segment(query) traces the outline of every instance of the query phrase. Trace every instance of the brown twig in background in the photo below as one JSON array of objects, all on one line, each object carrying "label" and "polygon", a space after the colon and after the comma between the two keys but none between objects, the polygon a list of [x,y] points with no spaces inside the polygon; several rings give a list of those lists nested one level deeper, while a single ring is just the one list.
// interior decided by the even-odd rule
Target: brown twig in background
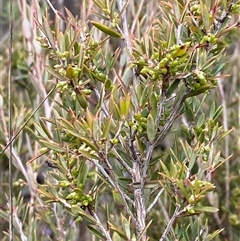
[{"label": "brown twig in background", "polygon": [[9,4],[10,9],[9,28],[9,50],[8,48],[9,53],[8,72],[8,115],[9,119],[8,134],[8,140],[10,141],[9,150],[9,201],[10,211],[9,220],[9,241],[13,241],[14,232],[13,227],[13,178],[12,173],[13,157],[13,153],[12,134],[13,136],[12,129],[12,79],[12,55],[13,27],[13,2],[14,1],[10,0],[10,6]]}]

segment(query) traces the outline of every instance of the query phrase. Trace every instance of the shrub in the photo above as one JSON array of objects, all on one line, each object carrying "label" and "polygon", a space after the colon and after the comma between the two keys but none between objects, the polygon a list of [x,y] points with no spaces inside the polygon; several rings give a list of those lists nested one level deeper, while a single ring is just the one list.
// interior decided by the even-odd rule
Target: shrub
[{"label": "shrub", "polygon": [[[39,31],[36,39],[45,50],[43,56],[36,51],[35,59],[44,62],[44,70],[40,62],[33,69],[33,73],[37,73],[41,84],[32,75],[32,84],[36,86],[37,93],[44,99],[44,112],[25,126],[30,136],[42,145],[36,156],[29,161],[27,165],[31,170],[36,160],[45,160],[50,170],[38,186],[30,182],[28,174],[24,175],[29,185],[32,203],[35,203],[36,215],[28,216],[32,218],[25,230],[18,227],[18,232],[24,237],[28,234],[28,240],[44,240],[44,236],[35,232],[40,222],[46,230],[50,229],[56,240],[73,240],[75,225],[79,222],[85,222],[92,235],[101,240],[212,240],[223,231],[224,226],[215,229],[207,220],[218,211],[219,207],[214,201],[213,192],[215,186],[212,176],[221,165],[228,161],[228,156],[223,156],[217,143],[230,132],[219,123],[219,117],[222,113],[222,109],[212,97],[210,106],[206,106],[208,96],[213,93],[218,84],[218,79],[225,77],[221,72],[225,66],[225,47],[223,36],[234,30],[239,23],[230,23],[230,17],[239,11],[239,3],[220,1],[186,1],[150,2],[159,10],[143,8],[141,14],[131,18],[130,11],[136,11],[136,6],[129,2],[123,5],[122,1],[96,1],[95,6],[98,13],[91,16],[91,22],[79,21],[66,9],[65,17],[56,11],[55,23],[51,24],[39,11],[35,16],[35,22]],[[25,35],[31,46],[35,46],[34,39]],[[20,196],[14,205],[23,206]],[[150,14],[153,10],[154,16],[144,15],[144,10]],[[133,26],[137,27],[130,32],[128,28]],[[26,215],[30,215],[28,210],[23,210]],[[24,27],[28,26],[26,17]],[[22,181],[15,184],[24,185]],[[65,28],[61,29],[63,21]]]}]

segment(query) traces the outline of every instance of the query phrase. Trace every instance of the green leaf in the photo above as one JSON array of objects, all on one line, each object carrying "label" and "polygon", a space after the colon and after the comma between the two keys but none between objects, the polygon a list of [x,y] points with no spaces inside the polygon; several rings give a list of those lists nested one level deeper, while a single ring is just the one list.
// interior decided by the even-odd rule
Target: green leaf
[{"label": "green leaf", "polygon": [[140,106],[143,107],[144,107],[149,99],[150,94],[153,94],[151,93],[152,91],[152,87],[150,87],[146,85],[145,88],[144,88],[142,93],[141,96],[139,103]]},{"label": "green leaf", "polygon": [[79,215],[85,219],[89,224],[91,224],[95,225],[96,224],[96,220],[81,209],[79,211]]},{"label": "green leaf", "polygon": [[114,114],[114,116],[117,120],[121,120],[121,115],[119,107],[117,103],[112,99],[111,98],[110,103],[112,106],[111,106],[113,114]]},{"label": "green leaf", "polygon": [[42,189],[37,189],[37,192],[46,197],[52,200],[57,201],[55,197],[56,196],[54,196],[51,194]]},{"label": "green leaf", "polygon": [[103,128],[103,132],[102,137],[103,139],[107,138],[108,134],[109,136],[109,132],[111,125],[112,121],[112,117],[107,117],[104,119]]},{"label": "green leaf", "polygon": [[210,26],[210,22],[209,15],[210,17],[209,11],[206,5],[201,1],[200,2],[201,12],[202,14],[202,18],[204,25],[206,31],[208,31]]},{"label": "green leaf", "polygon": [[182,79],[176,79],[168,89],[166,93],[166,97],[170,97],[172,94],[177,88],[181,80]]},{"label": "green leaf", "polygon": [[87,151],[82,149],[78,149],[78,150],[81,154],[87,158],[92,159],[99,160],[99,157],[98,156],[91,153],[90,154],[91,150]]},{"label": "green leaf", "polygon": [[116,38],[120,38],[122,37],[120,33],[108,27],[107,26],[102,24],[98,22],[92,21],[90,21],[94,26],[100,30],[108,35]]},{"label": "green leaf", "polygon": [[86,121],[87,121],[89,127],[92,128],[93,124],[93,116],[91,112],[90,112],[88,108],[87,108],[85,112],[86,117]]},{"label": "green leaf", "polygon": [[44,16],[43,18],[43,27],[45,31],[46,36],[48,39],[52,48],[55,49],[55,44],[54,37],[53,37],[51,29],[48,23],[48,21]]},{"label": "green leaf", "polygon": [[222,229],[214,231],[212,234],[207,235],[207,237],[203,240],[206,241],[211,241],[212,240],[224,230],[224,228]]},{"label": "green leaf", "polygon": [[205,118],[205,114],[203,112],[198,119],[196,126],[197,127],[201,128],[201,126],[202,128],[206,120]]},{"label": "green leaf", "polygon": [[106,1],[102,0],[101,1],[99,0],[93,0],[94,4],[95,4],[101,9],[107,8]]},{"label": "green leaf", "polygon": [[32,136],[34,140],[38,140],[39,138],[39,137],[36,132],[35,132],[30,128],[27,126],[25,126],[24,129],[30,136],[31,134],[31,138]]},{"label": "green leaf", "polygon": [[231,130],[226,131],[220,135],[219,141],[220,140],[222,139],[233,131],[233,129],[229,129]]},{"label": "green leaf", "polygon": [[223,110],[223,107],[221,106],[219,106],[215,112],[213,118],[211,119],[215,120],[219,117]]},{"label": "green leaf", "polygon": [[125,233],[121,230],[116,227],[118,226],[116,226],[112,223],[108,222],[110,229],[113,230],[121,237],[125,240],[127,240],[127,237]]},{"label": "green leaf", "polygon": [[180,188],[181,192],[186,199],[188,200],[190,196],[190,194],[185,186],[184,181],[184,180],[177,179],[176,182],[178,187]]},{"label": "green leaf", "polygon": [[78,186],[80,184],[86,185],[85,184],[87,180],[87,178],[89,171],[89,167],[85,160],[79,160],[80,164],[79,165],[79,170],[78,168],[79,173],[77,178],[78,182]]},{"label": "green leaf", "polygon": [[60,124],[58,125],[62,125],[60,126],[64,128],[68,131],[71,130],[75,130],[75,129],[71,122],[70,122],[64,118],[60,117],[59,118],[61,119],[56,122]]},{"label": "green leaf", "polygon": [[39,140],[39,142],[43,144],[45,146],[54,151],[59,152],[66,152],[66,149],[58,145],[58,144],[51,140],[45,141],[47,140]]},{"label": "green leaf", "polygon": [[49,131],[42,118],[40,118],[39,122],[43,130],[49,138],[50,139],[52,139],[52,137]]},{"label": "green leaf", "polygon": [[51,67],[46,65],[44,65],[44,67],[48,72],[61,81],[68,81],[69,79],[62,75]]},{"label": "green leaf", "polygon": [[122,116],[122,117],[126,117],[129,111],[130,103],[131,99],[130,101],[130,96],[128,93],[125,98],[125,99],[122,97],[120,97],[120,104],[119,102],[120,108],[120,112]]},{"label": "green leaf", "polygon": [[157,101],[158,103],[157,97],[153,92],[150,96],[149,100],[150,102],[151,113],[154,119],[156,119],[157,113],[157,106],[158,108]]},{"label": "green leaf", "polygon": [[181,124],[180,129],[187,138],[190,138],[190,133],[188,132],[190,132],[188,127],[183,124]]},{"label": "green leaf", "polygon": [[76,96],[78,101],[80,105],[84,110],[88,107],[88,103],[84,95],[80,94],[77,94]]},{"label": "green leaf", "polygon": [[137,97],[138,102],[139,104],[142,95],[143,89],[142,84],[140,84],[138,85],[136,90],[134,89],[135,92]]},{"label": "green leaf", "polygon": [[109,66],[106,66],[107,70],[111,70],[115,65],[120,54],[121,50],[121,48],[117,48],[115,52],[114,53],[113,57],[110,59],[110,63]]},{"label": "green leaf", "polygon": [[97,237],[102,240],[106,240],[106,238],[103,234],[98,231],[93,227],[89,225],[87,225],[87,227],[91,232],[92,233]]},{"label": "green leaf", "polygon": [[156,132],[155,123],[153,118],[151,114],[149,114],[147,118],[147,133],[148,139],[150,142],[151,143],[153,142],[156,136]]},{"label": "green leaf", "polygon": [[218,211],[219,209],[215,207],[209,206],[197,206],[199,207],[194,207],[194,210],[197,212],[207,212],[214,213]]},{"label": "green leaf", "polygon": [[48,139],[50,138],[48,136],[45,132],[38,124],[34,123],[34,126],[35,128],[41,136],[43,138],[47,140]]},{"label": "green leaf", "polygon": [[188,94],[187,94],[186,98],[187,98],[199,95],[212,88],[214,88],[214,87],[210,85],[206,85],[204,86],[203,86],[197,89],[192,91]]},{"label": "green leaf", "polygon": [[162,165],[163,172],[161,172],[158,174],[165,176],[167,176],[170,180],[172,177],[172,176],[168,169],[162,160],[161,162],[160,160],[161,167]]},{"label": "green leaf", "polygon": [[97,146],[93,143],[92,144],[91,140],[86,137],[85,137],[80,133],[79,133],[74,130],[67,130],[66,128],[66,132],[67,132],[78,138],[93,150],[95,151],[99,151],[98,150]]},{"label": "green leaf", "polygon": [[141,137],[136,136],[136,138],[138,149],[142,155],[143,153],[144,155],[144,152],[146,148],[146,147],[143,142],[141,138]]},{"label": "green leaf", "polygon": [[212,102],[211,109],[210,107],[210,112],[209,116],[210,120],[214,118],[213,117],[215,113],[215,102]]},{"label": "green leaf", "polygon": [[185,100],[184,105],[186,111],[187,117],[188,117],[190,121],[194,121],[195,120],[195,116],[192,108],[188,102],[186,101]]}]

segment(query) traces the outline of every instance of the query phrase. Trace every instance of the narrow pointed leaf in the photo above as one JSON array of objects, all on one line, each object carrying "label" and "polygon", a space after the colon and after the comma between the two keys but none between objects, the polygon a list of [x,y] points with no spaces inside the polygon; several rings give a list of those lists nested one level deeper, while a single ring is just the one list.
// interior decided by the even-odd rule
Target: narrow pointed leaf
[{"label": "narrow pointed leaf", "polygon": [[52,33],[51,29],[48,23],[48,21],[44,16],[43,18],[43,27],[45,31],[46,36],[48,39],[50,43],[52,48],[55,48],[55,43]]},{"label": "narrow pointed leaf", "polygon": [[52,139],[52,137],[47,127],[42,119],[43,118],[40,118],[39,123],[41,126],[44,132],[45,132],[49,139]]},{"label": "narrow pointed leaf", "polygon": [[93,227],[89,225],[87,225],[87,227],[91,232],[92,233],[97,237],[102,240],[106,240],[106,238],[103,234],[102,236],[102,233],[101,233]]},{"label": "narrow pointed leaf", "polygon": [[201,206],[197,207],[194,207],[194,210],[197,212],[208,212],[213,213],[218,211],[219,209],[215,207],[209,206]]},{"label": "narrow pointed leaf", "polygon": [[34,122],[34,126],[37,131],[41,136],[41,137],[45,139],[49,139],[48,135],[47,135],[43,129],[38,125],[35,123]]},{"label": "narrow pointed leaf", "polygon": [[122,37],[120,33],[108,27],[107,26],[95,21],[91,21],[92,24],[97,28],[108,35],[116,38],[120,38]]},{"label": "narrow pointed leaf", "polygon": [[156,130],[154,120],[151,114],[149,114],[147,118],[147,132],[148,140],[152,143],[154,140],[156,136]]},{"label": "narrow pointed leaf", "polygon": [[66,77],[62,75],[51,67],[46,65],[44,65],[44,67],[48,72],[61,81],[68,81],[68,77],[67,79]]},{"label": "narrow pointed leaf", "polygon": [[203,86],[196,90],[191,91],[188,95],[187,93],[187,97],[185,98],[187,98],[199,95],[212,88],[214,88],[210,85],[206,85],[204,86]]},{"label": "narrow pointed leaf", "polygon": [[43,144],[45,146],[54,151],[59,152],[66,152],[65,148],[64,148],[60,146],[56,143],[52,141],[47,140],[49,141],[43,140],[39,140],[39,142]]}]

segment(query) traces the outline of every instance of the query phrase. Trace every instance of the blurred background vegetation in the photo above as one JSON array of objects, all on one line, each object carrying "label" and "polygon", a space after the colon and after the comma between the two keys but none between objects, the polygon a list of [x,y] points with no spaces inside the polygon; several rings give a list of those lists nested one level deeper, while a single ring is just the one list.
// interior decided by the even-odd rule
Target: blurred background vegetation
[{"label": "blurred background vegetation", "polygon": [[[240,240],[240,126],[240,57],[240,30],[236,28],[221,39],[223,45],[227,45],[227,52],[225,58],[226,64],[221,73],[223,77],[218,80],[218,87],[207,96],[204,102],[204,108],[207,113],[213,101],[222,106],[223,111],[218,121],[223,125],[225,130],[233,130],[228,136],[217,144],[221,150],[224,158],[230,157],[227,162],[214,172],[211,181],[216,185],[216,189],[209,195],[207,202],[219,208],[219,212],[208,215],[208,230],[225,229],[215,240]],[[53,207],[51,213],[42,200],[31,196],[29,185],[34,188],[43,183],[47,176],[49,168],[45,163],[45,159],[41,157],[27,165],[25,164],[39,154],[40,146],[31,133],[34,129],[32,120],[27,124],[14,143],[14,206],[18,206],[19,218],[23,225],[24,232],[33,235],[27,240],[57,240],[59,230],[64,230],[66,240],[90,240],[89,232],[83,223],[75,225],[65,210]],[[50,90],[52,85],[48,75],[42,66],[49,63],[49,51],[41,48],[35,40],[38,34],[33,17],[36,11],[35,1],[19,0],[14,2],[13,50],[12,79],[13,117],[13,132],[16,133],[30,115],[37,107]],[[0,23],[0,103],[0,142],[2,147],[6,144],[7,134],[8,113],[7,98],[8,33],[9,11],[9,3],[2,0],[0,4],[1,8]],[[127,9],[128,20],[131,32],[135,36],[141,38],[158,15],[158,3],[154,0],[131,0]],[[0,240],[7,240],[8,220],[7,211],[7,194],[9,189],[8,170],[8,150],[0,158],[1,165],[0,172],[0,211],[1,215],[0,222]],[[93,18],[93,13],[98,11],[92,0],[80,0],[66,1],[53,1],[53,6],[65,15],[65,6],[84,23]],[[39,122],[39,116],[51,117],[53,99],[57,96],[51,95],[40,108],[33,117],[34,121]],[[157,225],[150,229],[152,240],[159,236],[159,228],[164,225],[160,210],[153,210],[153,220],[158,220]],[[55,16],[45,1],[39,1],[40,11],[49,13],[49,22],[54,25]],[[118,70],[127,76],[129,74],[125,69],[126,60],[124,54],[118,65]],[[113,54],[117,47],[123,44],[118,40],[111,40],[110,54]],[[171,139],[162,144],[160,151],[164,152],[166,148],[171,147]],[[230,21],[235,22],[240,21],[238,13]],[[175,128],[177,128],[184,119],[180,119]],[[116,213],[109,205],[109,212]],[[95,33],[96,38],[102,37]],[[230,2],[222,0],[223,4]],[[15,240],[21,240],[18,236]]]}]

